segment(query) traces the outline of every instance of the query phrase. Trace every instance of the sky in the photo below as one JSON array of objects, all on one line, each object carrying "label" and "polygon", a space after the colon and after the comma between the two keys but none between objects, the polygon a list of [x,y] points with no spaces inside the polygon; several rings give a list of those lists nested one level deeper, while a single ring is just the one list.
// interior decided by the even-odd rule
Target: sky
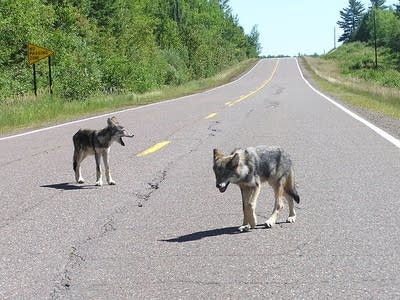
[{"label": "sky", "polygon": [[[239,23],[244,29],[247,34],[251,31],[253,25],[257,25],[260,36],[259,40],[262,46],[261,55],[283,55],[296,56],[299,54],[324,54],[334,48],[335,26],[336,28],[336,42],[342,33],[341,29],[337,26],[336,22],[340,20],[339,11],[349,6],[349,0],[230,0],[230,5],[233,15],[238,15]],[[400,2],[397,0],[386,0],[387,7]],[[370,6],[370,0],[360,0],[366,9]],[[335,44],[339,46],[340,42]]]}]

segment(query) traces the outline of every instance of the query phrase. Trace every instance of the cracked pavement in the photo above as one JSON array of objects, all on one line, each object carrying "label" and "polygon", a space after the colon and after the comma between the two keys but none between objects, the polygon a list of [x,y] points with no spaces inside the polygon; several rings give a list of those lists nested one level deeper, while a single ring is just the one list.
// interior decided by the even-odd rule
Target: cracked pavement
[{"label": "cracked pavement", "polygon": [[[230,107],[224,104],[253,91],[270,76],[276,60],[264,59],[248,74],[229,85],[176,100],[111,114],[116,116],[121,124],[134,133],[135,137],[126,141],[126,148],[114,143],[110,156],[111,174],[118,185],[95,187],[95,158],[88,158],[83,162],[82,171],[86,181],[84,185],[74,184],[72,166],[72,135],[80,128],[103,128],[108,116],[83,121],[27,135],[0,141],[1,158],[0,191],[2,207],[0,211],[0,299],[176,299],[303,298],[310,299],[333,298],[367,298],[392,299],[400,297],[399,252],[400,237],[397,199],[400,191],[400,152],[397,148],[323,99],[308,88],[300,77],[295,59],[282,59],[272,80],[260,91]],[[294,163],[301,203],[296,206],[297,219],[295,224],[286,224],[287,205],[272,230],[262,226],[273,209],[273,193],[267,185],[263,186],[257,206],[258,227],[244,234],[237,231],[242,221],[240,190],[232,184],[223,195],[216,189],[212,165],[212,151],[215,147],[227,152],[237,147],[244,147],[258,144],[279,145],[289,152]],[[162,140],[170,140],[168,146],[145,157],[135,155]]]}]

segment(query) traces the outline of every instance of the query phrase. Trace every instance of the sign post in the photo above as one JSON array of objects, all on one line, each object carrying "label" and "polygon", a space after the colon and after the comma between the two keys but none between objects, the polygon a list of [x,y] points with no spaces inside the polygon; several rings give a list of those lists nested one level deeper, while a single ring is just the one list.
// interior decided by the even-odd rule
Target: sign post
[{"label": "sign post", "polygon": [[50,56],[54,54],[54,52],[53,51],[46,48],[40,47],[29,43],[28,46],[28,63],[33,66],[34,89],[35,95],[36,97],[37,95],[36,73],[35,64],[36,62],[45,58],[48,57],[49,77],[49,84],[50,92],[52,95],[52,86],[51,67],[51,63]]},{"label": "sign post", "polygon": [[49,76],[49,86],[51,96],[53,94],[52,87],[52,82],[51,67],[51,58],[49,55],[48,60]]},{"label": "sign post", "polygon": [[37,90],[36,77],[36,73],[35,64],[33,64],[33,71],[34,87],[34,92],[36,98],[37,96]]}]

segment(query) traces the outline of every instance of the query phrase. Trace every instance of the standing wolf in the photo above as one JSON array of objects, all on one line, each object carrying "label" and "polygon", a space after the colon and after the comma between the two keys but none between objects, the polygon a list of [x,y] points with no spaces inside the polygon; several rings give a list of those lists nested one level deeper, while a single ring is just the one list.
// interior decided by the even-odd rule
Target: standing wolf
[{"label": "standing wolf", "polygon": [[102,186],[102,173],[100,164],[101,156],[103,159],[107,181],[111,185],[116,185],[115,181],[111,177],[109,165],[109,155],[111,144],[116,141],[125,147],[122,137],[133,137],[134,135],[127,132],[117,121],[115,117],[111,118],[108,118],[107,122],[108,126],[101,130],[81,129],[73,136],[74,149],[73,160],[73,169],[75,172],[75,178],[78,183],[84,183],[81,173],[81,162],[89,155],[94,155],[96,163],[96,186]]},{"label": "standing wolf", "polygon": [[238,185],[241,191],[244,217],[243,221],[243,225],[239,227],[239,231],[247,231],[251,228],[255,228],[256,224],[256,216],[255,212],[257,199],[260,192],[261,183],[268,182],[274,190],[275,196],[275,203],[273,213],[266,222],[266,227],[272,227],[276,222],[278,216],[283,207],[283,196],[287,199],[289,206],[289,216],[286,222],[293,223],[296,219],[296,215],[293,200],[299,203],[300,199],[295,186],[294,173],[292,163],[288,155],[282,149],[274,147],[259,146],[243,149],[235,149],[228,157],[215,148],[213,152],[214,160],[213,168],[216,178],[216,186],[221,193],[225,192],[230,182]]}]

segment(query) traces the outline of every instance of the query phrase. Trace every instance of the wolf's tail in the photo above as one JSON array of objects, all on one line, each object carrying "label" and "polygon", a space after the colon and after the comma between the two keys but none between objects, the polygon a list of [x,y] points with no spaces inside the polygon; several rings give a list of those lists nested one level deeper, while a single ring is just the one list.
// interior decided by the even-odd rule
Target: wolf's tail
[{"label": "wolf's tail", "polygon": [[286,193],[290,196],[298,203],[300,202],[300,198],[296,189],[295,185],[294,174],[293,169],[291,169],[289,175],[287,179],[287,184],[285,190]]},{"label": "wolf's tail", "polygon": [[300,202],[300,198],[297,191],[295,187],[291,188],[290,190],[286,190],[286,193],[290,196],[298,203]]}]

